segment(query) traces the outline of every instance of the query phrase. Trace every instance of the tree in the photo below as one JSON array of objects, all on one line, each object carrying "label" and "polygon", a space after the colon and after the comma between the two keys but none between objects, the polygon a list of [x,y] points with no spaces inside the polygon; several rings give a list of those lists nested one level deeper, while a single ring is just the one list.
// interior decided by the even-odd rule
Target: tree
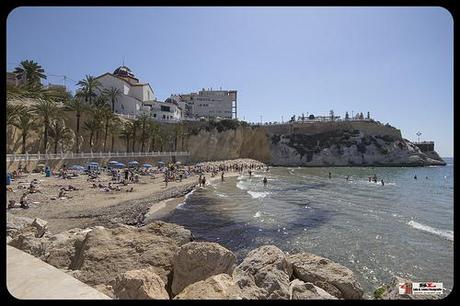
[{"label": "tree", "polygon": [[6,119],[7,126],[12,125],[17,119],[19,114],[23,112],[25,110],[25,106],[20,104],[13,104],[7,101],[6,108]]},{"label": "tree", "polygon": [[150,143],[150,147],[149,151],[155,151],[155,146],[156,140],[160,137],[159,132],[160,127],[159,126],[157,123],[152,120],[150,120],[148,129],[150,138],[151,139]]},{"label": "tree", "polygon": [[103,151],[106,152],[107,142],[108,130],[111,123],[114,118],[115,117],[110,108],[110,106],[106,105],[102,106],[101,107],[101,116],[103,121],[104,127],[104,140]]},{"label": "tree", "polygon": [[22,144],[22,154],[26,154],[26,143],[27,137],[30,131],[36,128],[37,126],[34,115],[30,109],[24,109],[17,117],[15,122],[12,124],[21,130]]},{"label": "tree", "polygon": [[121,132],[121,137],[125,139],[126,139],[126,152],[129,152],[129,146],[130,140],[133,134],[133,130],[134,126],[133,127],[133,122],[129,121],[127,121],[123,123],[123,126]]},{"label": "tree", "polygon": [[347,120],[349,120],[349,115],[348,111],[346,111],[345,118]]},{"label": "tree", "polygon": [[294,122],[296,120],[296,116],[294,115],[293,115],[290,120],[290,122]]},{"label": "tree", "polygon": [[44,141],[44,152],[47,153],[48,137],[50,124],[51,120],[55,118],[59,115],[60,111],[55,101],[51,99],[38,99],[36,105],[32,106],[32,111],[42,120],[44,129],[43,139]]},{"label": "tree", "polygon": [[111,87],[110,89],[104,89],[103,93],[110,99],[112,107],[112,112],[115,112],[114,108],[115,106],[115,104],[118,98],[122,93],[118,88]]},{"label": "tree", "polygon": [[57,154],[58,143],[59,144],[60,142],[63,148],[63,142],[72,138],[71,130],[65,126],[65,123],[63,119],[54,119],[50,124],[50,138],[53,140],[54,144],[54,153]]},{"label": "tree", "polygon": [[76,136],[76,153],[79,153],[79,149],[80,143],[79,145],[80,129],[80,122],[81,116],[88,108],[87,106],[80,97],[76,97],[65,102],[65,111],[71,112],[75,112],[76,120],[76,128],[75,132]]},{"label": "tree", "polygon": [[132,152],[136,151],[135,150],[136,138],[136,133],[140,125],[140,122],[136,120],[134,122],[133,120],[132,131]]},{"label": "tree", "polygon": [[88,131],[90,134],[90,141],[89,141],[91,149],[92,151],[93,145],[93,139],[95,135],[96,131],[98,131],[101,127],[100,121],[98,119],[94,118],[93,118],[90,120],[85,122],[84,125],[84,130]]},{"label": "tree", "polygon": [[335,111],[331,110],[330,110],[329,114],[330,112],[330,117],[332,121],[336,118],[334,116],[334,112]]},{"label": "tree", "polygon": [[177,151],[177,147],[178,139],[180,136],[182,139],[183,135],[183,131],[184,129],[182,123],[177,123],[179,124],[175,124],[174,129],[174,151]]},{"label": "tree", "polygon": [[[149,123],[150,118],[148,115],[144,114],[143,114],[139,116],[136,121],[137,123],[137,128],[138,126],[141,130],[141,134],[140,138],[141,144],[141,152],[145,151],[144,150],[145,142],[148,138],[148,135],[147,130],[149,126],[148,121]],[[134,152],[134,147],[133,150]]]},{"label": "tree", "polygon": [[80,80],[77,84],[80,88],[81,94],[85,97],[85,101],[89,102],[89,104],[92,104],[92,98],[96,97],[99,90],[102,85],[96,78],[90,75],[86,75],[84,79]]},{"label": "tree", "polygon": [[111,147],[110,151],[113,152],[114,152],[114,150],[115,136],[119,135],[121,133],[122,127],[122,123],[118,116],[113,116],[113,117],[109,124],[109,127],[111,135]]},{"label": "tree", "polygon": [[17,78],[24,80],[26,85],[31,86],[37,86],[42,87],[41,79],[46,79],[45,71],[38,63],[31,60],[25,60],[20,62],[20,66],[16,67],[13,73],[15,73]]}]

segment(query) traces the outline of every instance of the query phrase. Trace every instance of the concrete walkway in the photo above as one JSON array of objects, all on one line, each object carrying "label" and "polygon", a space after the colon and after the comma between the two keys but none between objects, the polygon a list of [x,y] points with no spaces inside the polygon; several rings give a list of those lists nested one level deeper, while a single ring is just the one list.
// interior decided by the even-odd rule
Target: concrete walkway
[{"label": "concrete walkway", "polygon": [[7,246],[7,289],[12,296],[18,299],[110,299],[110,297],[83,283],[62,271],[48,264],[33,256],[11,246]]}]

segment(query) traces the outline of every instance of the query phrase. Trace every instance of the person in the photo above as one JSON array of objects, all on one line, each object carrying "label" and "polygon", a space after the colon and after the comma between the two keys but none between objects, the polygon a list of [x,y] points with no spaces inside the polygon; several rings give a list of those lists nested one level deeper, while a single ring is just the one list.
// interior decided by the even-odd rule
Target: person
[{"label": "person", "polygon": [[252,171],[250,170],[248,171],[250,178],[252,175]]},{"label": "person", "polygon": [[417,175],[414,175],[414,179],[416,180],[417,179]]},{"label": "person", "polygon": [[203,175],[202,182],[202,186],[205,187],[206,181],[205,175],[204,177]]},{"label": "person", "polygon": [[263,181],[264,187],[266,187],[267,183],[267,178],[265,177],[264,176]]},{"label": "person", "polygon": [[329,179],[331,179],[331,172],[328,173]]},{"label": "person", "polygon": [[224,182],[224,172],[222,171],[221,177],[221,181]]},{"label": "person", "polygon": [[16,201],[14,200],[9,200],[8,209],[14,208],[16,203]]},{"label": "person", "polygon": [[349,176],[346,176],[346,180],[348,181],[349,180]]},{"label": "person", "polygon": [[129,178],[129,173],[127,169],[125,169],[124,174],[125,181],[126,180],[130,179]]},{"label": "person", "polygon": [[199,187],[202,187],[202,175],[200,174],[198,179],[199,183]]},{"label": "person", "polygon": [[426,179],[428,179],[428,176],[426,176]]},{"label": "person", "polygon": [[376,183],[377,181],[377,177],[375,173],[373,177],[373,182]]},{"label": "person", "polygon": [[384,186],[384,180],[382,178],[381,181],[382,186]]},{"label": "person", "polygon": [[168,186],[168,182],[169,178],[166,172],[165,177],[165,187],[167,187]]},{"label": "person", "polygon": [[20,201],[20,207],[23,208],[29,208],[28,202],[27,193],[25,193],[21,196]]},{"label": "person", "polygon": [[368,178],[369,183],[370,182],[372,181],[372,177],[370,175]]}]

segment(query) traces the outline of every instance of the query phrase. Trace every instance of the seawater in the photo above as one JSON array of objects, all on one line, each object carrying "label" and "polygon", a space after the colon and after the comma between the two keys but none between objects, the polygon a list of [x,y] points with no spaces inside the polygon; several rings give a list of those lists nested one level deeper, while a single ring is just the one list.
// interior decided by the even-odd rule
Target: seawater
[{"label": "seawater", "polygon": [[[187,198],[185,203],[162,220],[183,225],[192,231],[197,240],[218,242],[234,252],[240,261],[251,250],[265,244],[273,244],[290,254],[305,251],[329,258],[349,268],[354,271],[368,296],[380,285],[389,281],[395,275],[409,278],[415,281],[442,281],[448,293],[453,285],[453,159],[446,158],[447,166],[417,168],[405,167],[321,167],[317,168],[283,167],[271,168],[269,172],[257,171],[251,178],[246,174],[227,179],[224,183],[216,182],[211,186],[197,190]],[[385,184],[369,182],[367,178],[376,174]],[[262,180],[265,175],[269,183],[264,188]],[[330,171],[333,178],[327,178]]]}]

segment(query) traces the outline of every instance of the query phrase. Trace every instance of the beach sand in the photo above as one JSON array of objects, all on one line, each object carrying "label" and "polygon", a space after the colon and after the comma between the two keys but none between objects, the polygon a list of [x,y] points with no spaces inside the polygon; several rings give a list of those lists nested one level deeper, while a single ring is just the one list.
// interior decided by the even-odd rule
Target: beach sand
[{"label": "beach sand", "polygon": [[[149,176],[140,176],[139,183],[131,183],[127,186],[119,185],[122,191],[112,191],[106,192],[99,188],[91,188],[93,182],[87,182],[88,176],[83,175],[70,179],[65,179],[54,177],[46,177],[42,174],[36,173],[30,173],[14,180],[10,186],[15,192],[8,191],[6,206],[9,200],[16,200],[18,208],[20,197],[27,189],[20,189],[19,185],[29,186],[30,182],[35,178],[39,181],[41,193],[27,194],[31,206],[27,209],[17,208],[8,209],[8,213],[19,216],[42,219],[48,221],[49,232],[56,233],[73,228],[83,228],[91,226],[100,225],[108,227],[115,226],[120,223],[129,224],[134,224],[140,215],[145,215],[146,219],[151,220],[157,219],[169,213],[184,201],[184,196],[195,188],[198,183],[198,176],[194,175],[179,182],[169,182],[166,188],[162,176],[157,175],[155,179]],[[80,189],[75,191],[68,191],[65,199],[57,199],[60,187],[71,185]],[[255,160],[241,159],[236,161],[224,161],[205,163],[210,164],[242,162],[261,164]],[[100,175],[100,181],[94,183],[106,185],[111,181],[111,176],[104,173]],[[211,174],[206,174],[208,183],[221,180],[220,173],[211,179]],[[240,174],[235,172],[227,172],[224,177],[236,176]],[[134,192],[125,192],[132,187],[134,188]],[[52,200],[53,196],[57,200]]]}]

